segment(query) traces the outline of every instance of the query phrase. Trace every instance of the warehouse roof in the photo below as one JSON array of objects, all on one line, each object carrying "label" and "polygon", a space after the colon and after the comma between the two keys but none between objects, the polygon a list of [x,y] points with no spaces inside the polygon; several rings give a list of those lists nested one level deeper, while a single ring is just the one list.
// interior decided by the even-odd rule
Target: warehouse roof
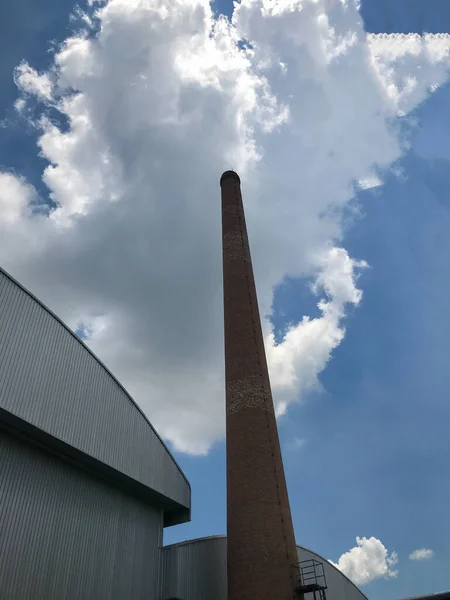
[{"label": "warehouse roof", "polygon": [[163,509],[166,525],[184,522],[190,519],[190,485],[174,458],[143,412],[113,375],[85,344],[53,313],[26,289],[0,268],[0,339],[5,342],[0,345],[0,421],[7,427],[85,467]]}]

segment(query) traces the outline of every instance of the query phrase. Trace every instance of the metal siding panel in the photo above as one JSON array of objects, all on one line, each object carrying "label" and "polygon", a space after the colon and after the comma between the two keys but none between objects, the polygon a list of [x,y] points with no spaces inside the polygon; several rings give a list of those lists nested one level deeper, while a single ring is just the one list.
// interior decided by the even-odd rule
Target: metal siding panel
[{"label": "metal siding panel", "polygon": [[0,598],[17,600],[58,598],[58,600],[123,600],[131,598],[138,600],[157,600],[160,565],[160,545],[163,513],[93,478],[39,449],[26,446],[19,440],[0,432],[0,463],[2,467],[2,480],[0,514],[2,533],[0,537]]},{"label": "metal siding panel", "polygon": [[102,365],[74,335],[45,308],[0,269],[0,406],[34,425],[187,507],[190,505],[190,487],[178,466],[145,418],[123,389]]},{"label": "metal siding panel", "polygon": [[[326,596],[333,600],[367,600],[367,598],[347,577],[324,558],[309,550],[298,546],[297,550],[299,561],[314,559],[319,560],[324,566],[324,571],[328,588]],[[305,600],[313,600],[313,594],[305,594]]]},{"label": "metal siding panel", "polygon": [[[31,394],[31,399],[30,406],[31,412],[30,417],[33,418],[37,411],[38,403],[38,396],[40,373],[44,371],[44,362],[47,354],[41,349],[34,360],[28,362],[32,371],[30,376],[29,387]],[[33,324],[34,325],[32,334],[33,336],[33,345],[39,341],[39,331],[41,331],[41,337],[42,335],[42,328],[43,323],[34,321]],[[37,315],[37,320],[42,321],[40,317],[42,315]]]},{"label": "metal siding panel", "polygon": [[170,598],[179,598],[183,600],[227,600],[227,585],[226,580],[227,566],[226,549],[227,551],[226,536],[201,539],[186,543],[176,544],[163,548],[162,568],[163,578],[161,589],[162,600]]},{"label": "metal siding panel", "polygon": [[[182,600],[227,600],[227,564],[226,560],[227,546],[227,536],[216,536],[167,546],[163,548],[161,564],[162,577],[160,587],[161,599],[178,598]],[[307,560],[313,557],[323,563],[328,587],[327,598],[334,600],[367,600],[366,596],[347,578],[338,570],[322,557],[302,547],[297,547],[299,560]],[[306,594],[305,600],[313,600],[313,594]]]},{"label": "metal siding panel", "polygon": [[[49,344],[48,340],[51,339],[51,334],[49,330],[51,329],[52,323],[46,324],[42,322],[41,331],[42,348],[40,353],[42,358],[40,365],[42,372],[50,372],[52,368],[50,351],[49,350]],[[45,392],[44,387],[42,384],[42,378],[38,378],[36,382],[35,391],[35,395],[33,400],[34,406],[34,410],[31,417],[33,420],[37,418],[39,411],[42,411],[42,416],[44,420],[48,420],[49,416],[50,408],[47,403],[44,402]]]},{"label": "metal siding panel", "polygon": [[[15,356],[20,335],[14,335],[12,324],[14,320],[14,311],[12,310],[7,313],[2,310],[4,325],[4,332],[0,344],[4,351],[2,357],[4,367],[4,371],[2,387],[4,388],[5,404],[6,408],[9,408],[9,400],[14,395],[10,393],[10,389],[16,379],[15,372],[17,366],[17,362]],[[10,293],[5,293],[5,304],[7,305],[9,300],[11,306],[17,306],[18,310],[24,309],[19,305],[24,304],[24,299],[18,293],[16,298]],[[12,292],[7,287],[5,292]],[[3,336],[6,341],[3,343]],[[2,289],[2,297],[4,292]]]}]

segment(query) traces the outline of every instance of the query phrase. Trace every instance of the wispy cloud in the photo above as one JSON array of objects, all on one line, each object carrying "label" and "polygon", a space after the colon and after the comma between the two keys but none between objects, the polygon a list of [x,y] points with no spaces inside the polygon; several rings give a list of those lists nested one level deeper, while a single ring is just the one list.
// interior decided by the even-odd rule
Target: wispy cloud
[{"label": "wispy cloud", "polygon": [[299,451],[304,448],[305,445],[307,441],[305,438],[294,436],[286,445],[286,449],[291,452],[294,452]]},{"label": "wispy cloud", "polygon": [[420,561],[427,560],[431,559],[434,555],[434,551],[430,549],[427,549],[423,548],[421,549],[417,549],[412,552],[409,556],[409,559],[415,561]]}]

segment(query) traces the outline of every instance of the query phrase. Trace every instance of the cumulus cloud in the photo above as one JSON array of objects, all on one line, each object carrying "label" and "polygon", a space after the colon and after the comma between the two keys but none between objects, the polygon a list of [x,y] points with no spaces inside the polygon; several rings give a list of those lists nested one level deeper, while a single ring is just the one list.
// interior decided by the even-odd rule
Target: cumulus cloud
[{"label": "cumulus cloud", "polygon": [[0,172],[0,226],[11,226],[17,224],[21,218],[26,218],[30,206],[36,195],[34,188],[21,178],[9,172]]},{"label": "cumulus cloud", "polygon": [[[418,34],[378,34],[367,37],[372,56],[374,67],[389,98],[395,104],[398,114],[406,114],[423,101],[426,96],[448,80],[450,48],[450,36],[446,34],[426,34],[422,36]],[[424,59],[428,66],[424,71],[423,66]]]},{"label": "cumulus cloud", "polygon": [[345,330],[341,324],[346,308],[349,304],[356,305],[360,302],[362,295],[355,285],[355,271],[368,265],[362,261],[354,262],[343,248],[332,248],[316,259],[321,268],[313,287],[314,292],[324,291],[328,299],[323,299],[317,304],[322,316],[312,319],[305,316],[301,322],[287,331],[282,342],[276,345],[273,332],[269,334],[266,345],[272,385],[276,401],[276,411],[278,415],[284,414],[290,400],[303,395],[308,391],[318,386],[318,376],[329,360],[333,349],[337,347],[345,336]]},{"label": "cumulus cloud", "polygon": [[412,552],[409,556],[409,559],[415,561],[429,560],[430,559],[434,556],[434,551],[430,549],[427,549],[423,548],[421,549],[417,549]]},{"label": "cumulus cloud", "polygon": [[[180,451],[202,454],[224,434],[224,408],[219,176],[228,167],[240,171],[268,354],[278,415],[320,383],[318,377],[345,334],[344,321],[348,309],[362,300],[356,281],[364,263],[349,256],[342,244],[342,212],[358,189],[381,185],[383,173],[401,156],[404,146],[394,120],[399,113],[411,110],[448,77],[447,38],[419,38],[420,51],[406,53],[412,38],[366,37],[355,0],[244,0],[235,7],[233,19],[215,18],[208,0],[110,0],[102,3],[90,2],[84,20],[86,29],[67,39],[56,52],[51,70],[40,74],[24,62],[15,71],[21,111],[32,94],[44,107],[38,121],[38,153],[49,163],[41,176],[48,189],[47,212],[28,211],[33,195],[26,183],[8,174],[7,204],[13,207],[8,223],[0,218],[0,249],[4,266],[87,339],[90,346],[125,385],[164,437]],[[286,276],[312,278],[320,315],[293,325],[277,346],[270,323],[273,287]],[[49,103],[63,116],[61,125],[45,116]],[[420,80],[416,87],[402,85],[408,76]],[[418,66],[427,82],[417,77]]]},{"label": "cumulus cloud", "polygon": [[390,554],[381,541],[374,537],[369,538],[363,537],[357,537],[356,540],[357,545],[347,552],[341,555],[337,563],[330,561],[333,565],[339,569],[357,585],[361,585],[366,584],[378,578],[391,578],[397,576],[398,572],[392,568],[398,563],[398,557],[396,551]]}]

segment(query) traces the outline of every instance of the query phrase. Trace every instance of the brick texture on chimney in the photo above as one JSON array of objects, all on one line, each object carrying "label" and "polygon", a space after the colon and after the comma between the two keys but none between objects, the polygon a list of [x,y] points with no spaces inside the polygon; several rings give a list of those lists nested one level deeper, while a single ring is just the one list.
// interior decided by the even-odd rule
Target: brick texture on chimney
[{"label": "brick texture on chimney", "polygon": [[226,399],[227,510],[228,564],[228,600],[299,600],[294,591],[294,571],[292,566],[298,562],[291,514],[267,366],[241,193],[240,179],[234,171],[227,171],[221,177],[224,306]]}]

